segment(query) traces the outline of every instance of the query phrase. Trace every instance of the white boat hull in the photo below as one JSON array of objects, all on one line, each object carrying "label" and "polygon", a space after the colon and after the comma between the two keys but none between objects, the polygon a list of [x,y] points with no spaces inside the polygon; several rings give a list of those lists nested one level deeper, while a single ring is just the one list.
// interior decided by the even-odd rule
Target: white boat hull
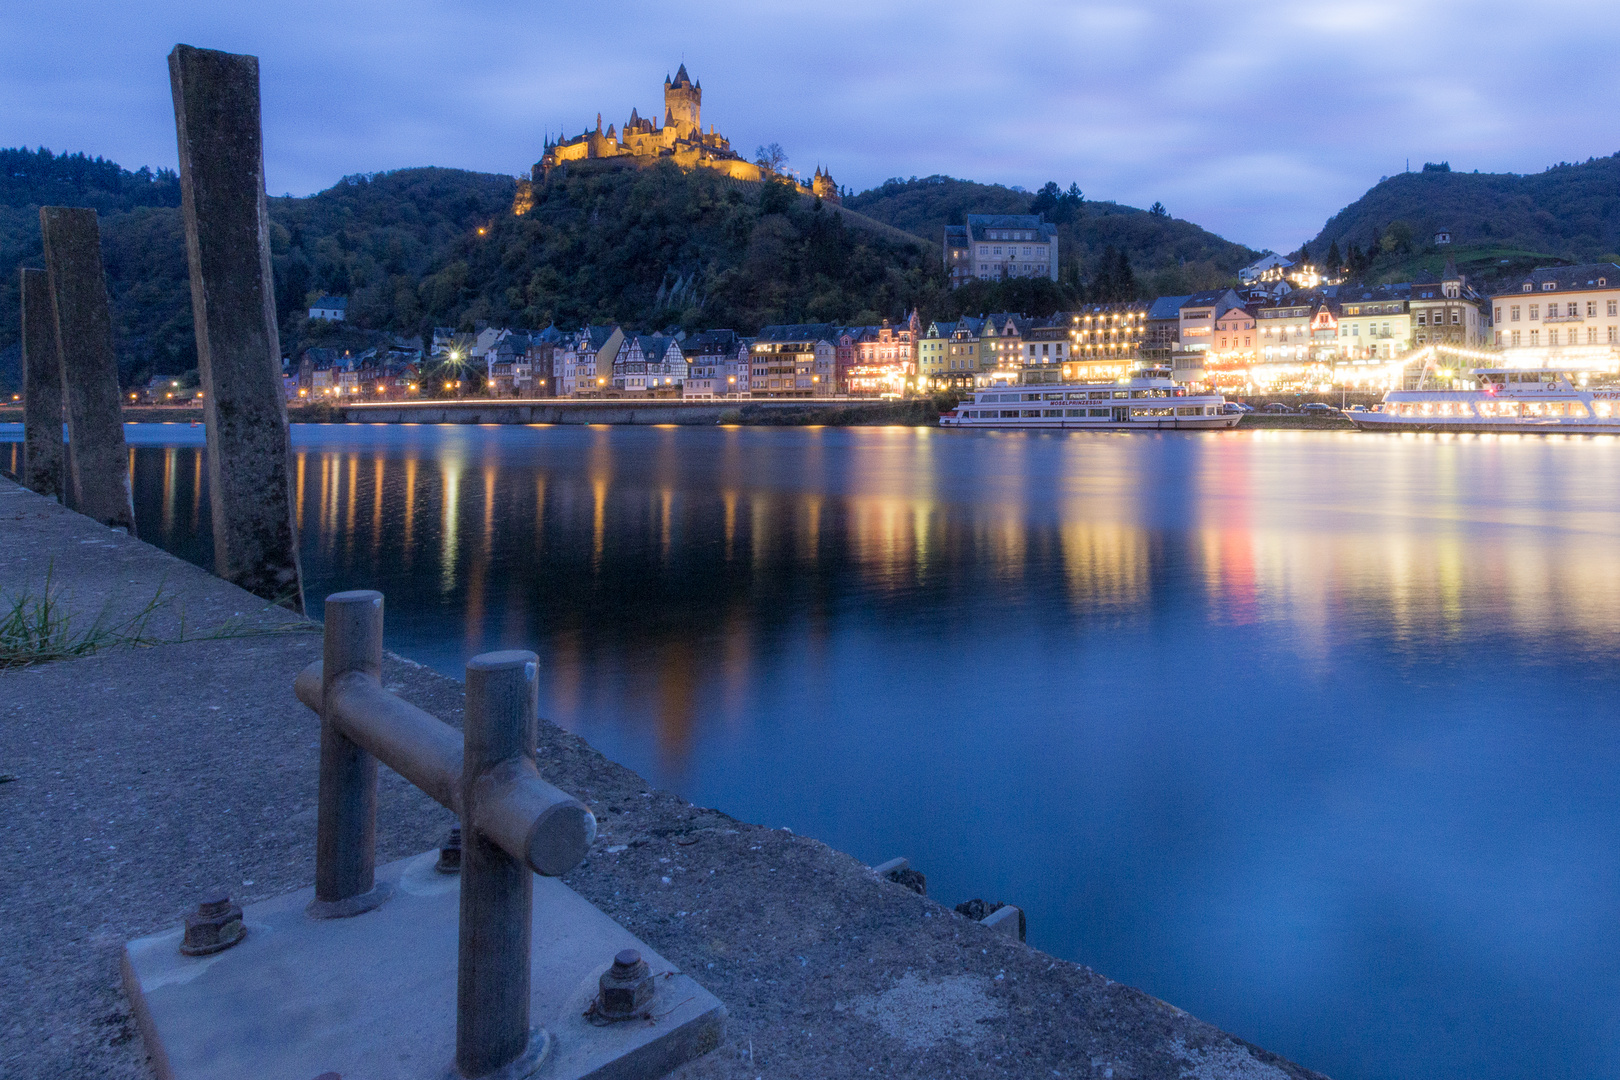
[{"label": "white boat hull", "polygon": [[1362,414],[1349,414],[1349,419],[1358,429],[1367,431],[1549,434],[1597,434],[1620,435],[1620,420],[1607,420],[1600,418],[1527,417],[1507,418],[1463,417],[1422,417],[1398,416],[1371,412]]},{"label": "white boat hull", "polygon": [[1106,420],[1041,418],[975,419],[941,418],[941,426],[954,428],[1010,429],[1151,431],[1156,430],[1223,430],[1235,427],[1241,420],[1241,415],[1223,415],[1218,416],[1141,418],[1125,421]]}]

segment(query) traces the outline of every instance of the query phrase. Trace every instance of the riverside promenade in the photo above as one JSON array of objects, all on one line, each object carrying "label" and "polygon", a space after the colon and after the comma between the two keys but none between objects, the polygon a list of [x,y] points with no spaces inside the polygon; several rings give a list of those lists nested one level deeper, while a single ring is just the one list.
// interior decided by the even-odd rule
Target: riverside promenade
[{"label": "riverside promenade", "polygon": [[[307,886],[314,876],[318,720],[293,696],[293,677],[322,652],[319,627],[158,550],[0,479],[0,597],[41,596],[48,576],[75,633],[101,620],[122,635],[85,657],[0,670],[0,808],[6,823],[7,872],[0,876],[0,964],[0,1074],[11,1080],[152,1077],[117,967],[123,941],[175,925],[213,888],[244,904]],[[656,790],[576,737],[542,721],[538,754],[543,775],[593,808],[601,830],[588,858],[563,880],[718,996],[730,1011],[726,1043],[673,1075],[687,1078],[834,1077],[1093,1077],[1105,1080],[1282,1080],[1317,1076],[1085,967],[1054,958],[888,881],[821,842],[737,820]],[[377,824],[378,864],[435,847],[453,822],[450,814],[398,776],[382,769]],[[460,728],[463,687],[406,660],[387,657],[382,680],[390,690]]]}]

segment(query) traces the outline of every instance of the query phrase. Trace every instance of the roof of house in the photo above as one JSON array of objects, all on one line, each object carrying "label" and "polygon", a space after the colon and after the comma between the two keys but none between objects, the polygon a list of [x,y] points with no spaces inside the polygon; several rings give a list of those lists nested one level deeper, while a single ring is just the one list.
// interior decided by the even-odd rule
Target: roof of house
[{"label": "roof of house", "polygon": [[1532,292],[1541,292],[1546,284],[1551,283],[1555,290],[1572,290],[1606,288],[1620,288],[1620,264],[1607,262],[1555,268],[1538,268],[1516,279],[1491,295],[1500,296],[1523,293],[1525,284],[1532,285]]},{"label": "roof of house", "polygon": [[347,297],[322,295],[314,304],[310,305],[311,309],[321,309],[346,310],[348,303]]},{"label": "roof of house", "polygon": [[756,341],[771,343],[806,341],[825,341],[831,343],[836,342],[840,328],[831,323],[817,323],[813,324],[780,324],[762,327],[758,333]]},{"label": "roof of house", "polygon": [[1178,319],[1180,308],[1191,299],[1190,295],[1160,297],[1154,300],[1149,309],[1147,317],[1151,319]]},{"label": "roof of house", "polygon": [[1359,284],[1342,286],[1339,291],[1338,300],[1345,303],[1403,301],[1410,298],[1413,286],[1409,283],[1368,286]]},{"label": "roof of house", "polygon": [[981,228],[1050,229],[1055,231],[1055,227],[1046,222],[1042,214],[1024,215],[1010,214],[990,215],[968,214],[965,219],[967,226],[974,229]]},{"label": "roof of house", "polygon": [[683,343],[683,351],[692,355],[711,355],[735,352],[739,338],[734,330],[721,329],[700,332],[689,337]]},{"label": "roof of house", "polygon": [[1235,291],[1229,288],[1215,289],[1192,294],[1185,299],[1179,308],[1214,306],[1218,304],[1231,293],[1235,299]]}]

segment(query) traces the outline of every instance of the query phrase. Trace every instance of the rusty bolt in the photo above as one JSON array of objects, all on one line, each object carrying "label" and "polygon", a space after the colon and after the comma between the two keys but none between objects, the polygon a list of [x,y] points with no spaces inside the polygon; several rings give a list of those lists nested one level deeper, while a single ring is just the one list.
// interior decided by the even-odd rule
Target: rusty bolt
[{"label": "rusty bolt", "polygon": [[461,867],[462,845],[461,831],[460,826],[451,828],[445,843],[440,849],[439,857],[435,869],[439,872],[445,874],[459,873]]},{"label": "rusty bolt", "polygon": [[655,983],[648,966],[635,949],[623,949],[615,956],[613,964],[599,979],[600,997],[600,1011],[606,1018],[619,1019],[633,1017],[642,1011],[652,999],[655,989]]},{"label": "rusty bolt", "polygon": [[194,914],[186,916],[184,936],[179,950],[184,954],[194,956],[207,955],[224,950],[240,942],[246,934],[241,907],[231,902],[229,896],[222,891],[206,896]]}]

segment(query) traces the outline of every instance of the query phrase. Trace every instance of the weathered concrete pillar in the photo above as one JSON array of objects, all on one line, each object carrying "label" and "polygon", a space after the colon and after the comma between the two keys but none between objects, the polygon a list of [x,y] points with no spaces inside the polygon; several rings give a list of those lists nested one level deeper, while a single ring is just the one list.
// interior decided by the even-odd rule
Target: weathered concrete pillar
[{"label": "weathered concrete pillar", "polygon": [[74,510],[111,526],[135,530],[108,295],[105,282],[96,211],[84,208],[40,207],[41,227],[58,345],[68,437],[66,479],[67,502]]},{"label": "weathered concrete pillar", "polygon": [[207,454],[217,573],[256,594],[302,612],[303,597],[288,478],[289,430],[280,370],[280,352],[270,259],[257,58],[177,45],[168,57],[177,128],[184,219],[206,424]]},{"label": "weathered concrete pillar", "polygon": [[24,399],[24,485],[36,492],[62,500],[64,496],[63,379],[48,272],[42,269],[21,269],[21,316]]}]

